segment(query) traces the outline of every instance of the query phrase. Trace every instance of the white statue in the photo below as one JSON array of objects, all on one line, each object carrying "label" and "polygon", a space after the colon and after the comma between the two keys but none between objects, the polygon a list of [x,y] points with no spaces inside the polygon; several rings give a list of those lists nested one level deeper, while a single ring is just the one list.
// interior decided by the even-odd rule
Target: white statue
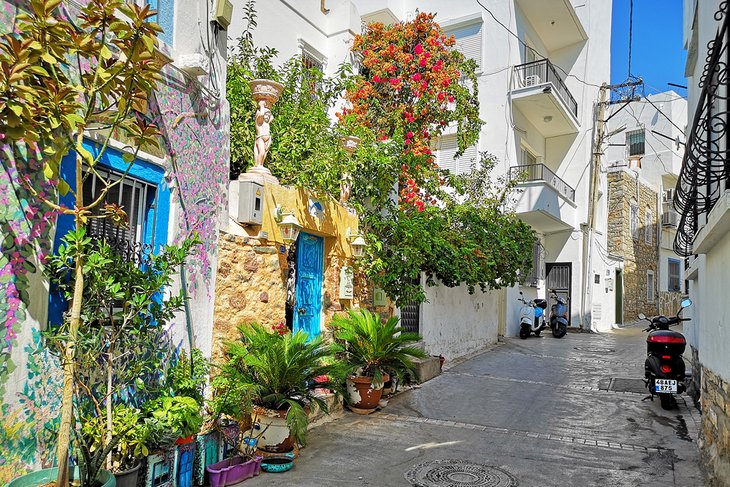
[{"label": "white statue", "polygon": [[263,167],[264,163],[272,142],[270,131],[270,125],[274,118],[272,112],[267,106],[266,100],[258,100],[259,107],[255,115],[256,131],[256,137],[254,149],[254,158],[255,166]]}]

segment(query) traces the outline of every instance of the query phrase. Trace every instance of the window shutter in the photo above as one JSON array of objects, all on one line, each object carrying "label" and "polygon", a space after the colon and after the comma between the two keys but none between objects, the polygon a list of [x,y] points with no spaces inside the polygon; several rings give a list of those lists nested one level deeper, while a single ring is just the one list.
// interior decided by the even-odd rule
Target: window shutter
[{"label": "window shutter", "polygon": [[476,145],[468,147],[460,158],[454,159],[455,154],[458,150],[458,143],[456,134],[450,134],[439,138],[437,145],[436,161],[441,169],[448,170],[455,174],[459,174],[470,171],[473,163],[475,163],[478,157],[478,151]]},{"label": "window shutter", "polygon": [[456,49],[463,54],[466,58],[475,60],[477,65],[477,71],[481,69],[482,63],[482,23],[479,22],[447,31],[447,35],[454,35],[456,42]]}]

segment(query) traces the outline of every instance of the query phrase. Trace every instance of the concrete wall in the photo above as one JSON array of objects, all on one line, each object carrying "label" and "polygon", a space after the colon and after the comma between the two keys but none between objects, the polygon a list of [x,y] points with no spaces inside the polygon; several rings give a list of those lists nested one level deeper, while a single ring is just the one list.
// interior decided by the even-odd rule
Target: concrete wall
[{"label": "concrete wall", "polygon": [[470,295],[466,286],[451,288],[441,285],[426,288],[427,302],[421,305],[421,333],[426,352],[432,355],[442,355],[448,359],[456,358],[485,347],[497,341],[502,291],[491,291],[483,294],[479,289]]}]

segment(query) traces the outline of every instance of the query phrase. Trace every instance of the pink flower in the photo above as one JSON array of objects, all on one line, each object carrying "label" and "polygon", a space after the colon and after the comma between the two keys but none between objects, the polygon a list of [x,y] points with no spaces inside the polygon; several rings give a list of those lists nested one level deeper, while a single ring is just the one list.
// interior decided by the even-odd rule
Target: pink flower
[{"label": "pink flower", "polygon": [[381,79],[378,75],[374,75],[376,76],[373,76],[373,82],[378,83],[382,81],[382,77]]},{"label": "pink flower", "polygon": [[448,99],[450,103],[453,103],[455,100],[456,99],[452,96],[449,96]]},{"label": "pink flower", "polygon": [[422,67],[425,67],[426,65],[426,60],[425,58],[421,58],[419,61],[419,65]]},{"label": "pink flower", "polygon": [[411,144],[411,139],[406,139],[405,141],[405,145],[407,146]]},{"label": "pink flower", "polygon": [[421,44],[419,43],[414,47],[414,51],[416,55],[419,55],[423,52],[423,48]]},{"label": "pink flower", "polygon": [[443,101],[445,97],[445,94],[443,92],[439,92],[437,96],[437,97],[439,101]]},{"label": "pink flower", "polygon": [[406,135],[408,139],[413,138],[413,134],[414,135],[412,131],[409,131]]},{"label": "pink flower", "polygon": [[421,77],[420,73],[417,73],[412,76],[412,80],[416,82],[420,80],[421,78]]}]

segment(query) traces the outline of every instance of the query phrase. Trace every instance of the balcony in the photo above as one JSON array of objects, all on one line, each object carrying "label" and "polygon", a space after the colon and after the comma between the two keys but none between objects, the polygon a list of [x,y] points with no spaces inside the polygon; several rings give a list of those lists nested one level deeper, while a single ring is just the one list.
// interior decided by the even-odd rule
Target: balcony
[{"label": "balcony", "polygon": [[510,167],[510,179],[521,181],[517,185],[520,192],[515,210],[519,218],[533,227],[536,231],[546,234],[573,229],[575,227],[576,215],[575,190],[543,164],[533,164]]},{"label": "balcony", "polygon": [[555,68],[549,60],[545,59],[519,65],[515,67],[514,85],[511,94],[512,103],[535,127],[545,138],[569,134],[578,132],[580,126],[577,116],[577,103]]},{"label": "balcony", "polygon": [[515,0],[542,41],[547,50],[551,52],[589,39],[586,32],[570,0]]}]

